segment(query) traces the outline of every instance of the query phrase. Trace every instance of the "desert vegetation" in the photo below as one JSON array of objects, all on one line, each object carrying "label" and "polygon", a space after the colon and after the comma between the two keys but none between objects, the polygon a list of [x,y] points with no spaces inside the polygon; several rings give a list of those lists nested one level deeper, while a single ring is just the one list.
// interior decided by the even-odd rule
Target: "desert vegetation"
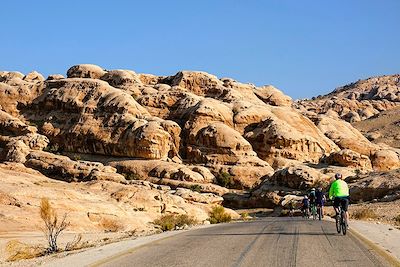
[{"label": "desert vegetation", "polygon": [[228,214],[223,206],[214,206],[211,211],[210,214],[209,220],[211,224],[223,223],[230,222],[232,219],[231,215]]},{"label": "desert vegetation", "polygon": [[155,220],[154,223],[160,227],[162,231],[169,231],[177,229],[183,227],[187,226],[191,226],[197,224],[196,220],[192,217],[186,214],[179,214],[181,215],[173,214],[166,214]]}]

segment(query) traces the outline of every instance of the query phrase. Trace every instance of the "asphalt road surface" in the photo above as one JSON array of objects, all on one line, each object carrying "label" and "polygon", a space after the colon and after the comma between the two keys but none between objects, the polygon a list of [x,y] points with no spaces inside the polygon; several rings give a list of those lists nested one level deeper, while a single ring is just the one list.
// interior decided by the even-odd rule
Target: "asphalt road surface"
[{"label": "asphalt road surface", "polygon": [[292,218],[266,218],[254,221],[237,223],[223,224],[213,227],[189,231],[139,247],[129,253],[110,260],[99,266],[160,266],[228,266],[232,267],[245,266],[347,266],[355,267],[360,266],[364,267],[371,266],[388,266],[384,260],[350,234],[345,236],[337,234],[335,226],[333,222],[307,220],[297,217]]}]

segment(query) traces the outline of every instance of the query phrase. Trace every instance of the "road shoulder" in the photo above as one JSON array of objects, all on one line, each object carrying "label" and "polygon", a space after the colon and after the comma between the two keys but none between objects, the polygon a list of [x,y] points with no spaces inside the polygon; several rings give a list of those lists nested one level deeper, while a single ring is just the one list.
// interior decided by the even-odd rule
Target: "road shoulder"
[{"label": "road shoulder", "polygon": [[357,221],[352,220],[350,223],[350,232],[356,237],[376,251],[379,255],[383,257],[393,265],[396,266],[400,266],[400,230],[396,229],[394,226],[386,224],[378,224],[373,222]]}]

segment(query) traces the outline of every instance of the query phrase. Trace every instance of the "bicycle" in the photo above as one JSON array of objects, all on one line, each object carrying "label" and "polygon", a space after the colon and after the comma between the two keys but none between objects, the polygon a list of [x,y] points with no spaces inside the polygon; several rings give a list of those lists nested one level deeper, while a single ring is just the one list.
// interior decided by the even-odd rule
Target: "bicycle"
[{"label": "bicycle", "polygon": [[317,205],[317,212],[319,220],[322,220],[323,214],[322,216],[323,209],[322,211],[322,206],[321,205]]},{"label": "bicycle", "polygon": [[339,211],[336,215],[335,219],[337,232],[340,234],[342,231],[343,235],[346,235],[347,231],[347,221],[345,220],[346,212],[342,209],[341,205],[339,205],[338,210]]},{"label": "bicycle", "polygon": [[309,212],[309,208],[307,207],[303,207],[302,210],[302,217],[308,219],[309,219],[310,215]]},{"label": "bicycle", "polygon": [[316,220],[317,215],[317,211],[316,206],[315,204],[311,204],[310,207],[311,213],[313,217],[313,220]]}]

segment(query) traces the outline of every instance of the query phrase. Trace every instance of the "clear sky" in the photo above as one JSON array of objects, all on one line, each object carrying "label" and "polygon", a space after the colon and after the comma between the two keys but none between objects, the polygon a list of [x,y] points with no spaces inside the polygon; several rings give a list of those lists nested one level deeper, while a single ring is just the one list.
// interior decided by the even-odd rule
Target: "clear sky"
[{"label": "clear sky", "polygon": [[65,74],[70,66],[82,63],[93,63],[108,69],[129,69],[142,73],[151,73],[159,75],[172,75],[181,70],[201,70],[223,77],[231,77],[242,82],[251,82],[257,85],[272,84],[294,98],[309,97],[329,92],[338,86],[360,79],[378,75],[400,73],[400,0],[337,0],[333,1],[285,0],[253,0],[149,1],[110,1],[69,0],[61,1],[2,1],[0,21],[0,70],[17,70],[25,73],[36,70],[46,75],[57,73]]}]

